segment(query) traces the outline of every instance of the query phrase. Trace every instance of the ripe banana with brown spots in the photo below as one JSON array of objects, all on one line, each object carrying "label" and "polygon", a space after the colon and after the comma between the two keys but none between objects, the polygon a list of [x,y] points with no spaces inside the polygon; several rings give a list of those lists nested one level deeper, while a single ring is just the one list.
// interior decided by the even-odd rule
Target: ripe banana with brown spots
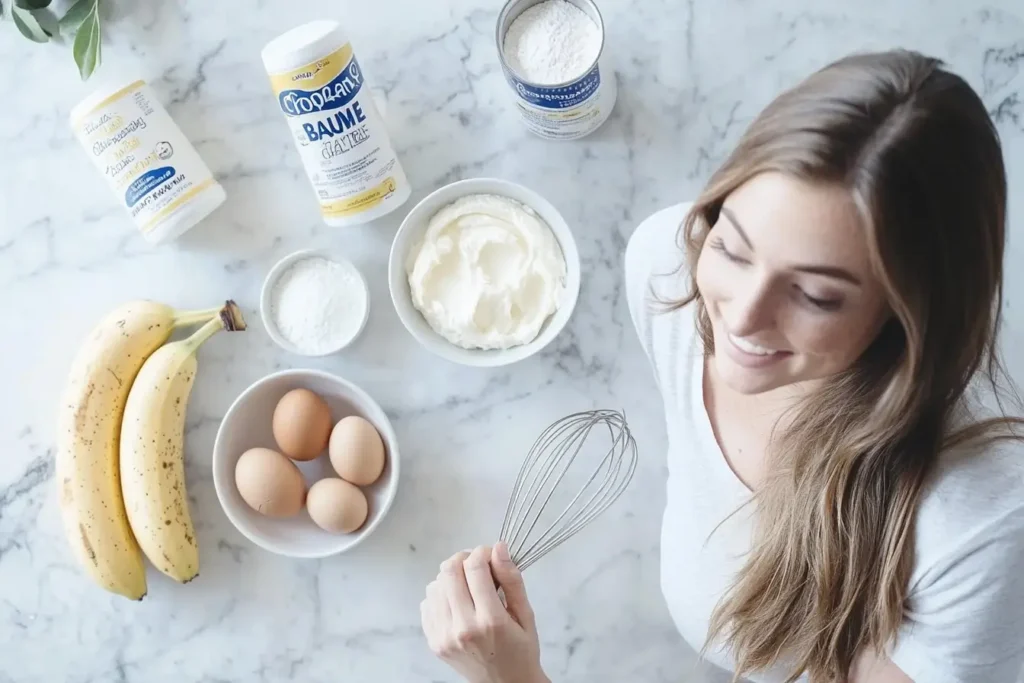
[{"label": "ripe banana with brown spots", "polygon": [[191,581],[198,573],[198,546],[188,505],[184,464],[184,431],[187,405],[198,367],[196,353],[203,343],[219,330],[240,331],[246,328],[238,307],[229,301],[217,318],[209,321],[187,339],[167,344],[155,352],[146,360],[132,386],[125,409],[121,436],[120,459],[121,484],[129,525],[143,552],[160,571],[179,582]]},{"label": "ripe banana with brown spots", "polygon": [[132,383],[147,358],[167,340],[174,328],[206,321],[217,315],[219,309],[200,311],[178,311],[157,302],[135,301],[121,306],[106,316],[91,333],[76,356],[61,401],[58,423],[56,470],[62,519],[70,545],[89,575],[103,588],[135,600],[141,599],[147,592],[143,559],[126,517],[119,475],[119,442],[123,413]]}]

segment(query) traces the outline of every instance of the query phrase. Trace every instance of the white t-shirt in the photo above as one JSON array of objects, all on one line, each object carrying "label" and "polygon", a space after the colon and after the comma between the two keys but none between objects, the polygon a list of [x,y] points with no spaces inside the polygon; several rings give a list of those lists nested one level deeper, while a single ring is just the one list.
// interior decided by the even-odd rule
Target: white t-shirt
[{"label": "white t-shirt", "polygon": [[[944,453],[920,503],[916,525],[915,558],[904,622],[889,658],[916,683],[1017,683],[1024,657],[1024,450],[1019,443],[1005,442]],[[656,213],[639,226],[626,246],[625,275],[628,303],[640,340],[651,362],[664,401],[669,445],[667,495],[661,541],[661,584],[668,607],[682,636],[698,650],[704,643],[712,610],[730,585],[750,547],[752,505],[722,523],[748,500],[750,493],[733,472],[717,445],[703,401],[703,356],[691,306],[667,314],[652,307],[652,295],[668,300],[681,298],[688,284],[676,235],[690,204],[681,204]],[[731,672],[734,659],[721,648],[709,652],[709,661]],[[753,676],[756,683],[772,683],[785,679],[779,670]]]}]

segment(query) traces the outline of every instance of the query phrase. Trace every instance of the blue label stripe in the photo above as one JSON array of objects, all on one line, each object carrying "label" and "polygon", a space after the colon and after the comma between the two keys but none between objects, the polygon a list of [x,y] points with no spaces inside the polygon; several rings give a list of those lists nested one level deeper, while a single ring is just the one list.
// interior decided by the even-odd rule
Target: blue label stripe
[{"label": "blue label stripe", "polygon": [[281,91],[279,95],[279,104],[283,112],[288,116],[299,116],[344,107],[352,101],[360,91],[362,83],[362,73],[354,55],[343,70],[327,84],[313,90],[289,89]]},{"label": "blue label stripe", "polygon": [[175,172],[175,168],[167,166],[148,171],[139,177],[129,185],[125,195],[125,204],[130,208],[134,206],[138,201],[152,190],[174,176]]},{"label": "blue label stripe", "polygon": [[510,70],[506,71],[507,80],[523,100],[534,106],[546,109],[559,110],[570,108],[583,103],[597,91],[601,81],[599,67],[595,65],[593,69],[578,80],[566,86],[556,87],[537,86],[525,83],[516,77]]}]

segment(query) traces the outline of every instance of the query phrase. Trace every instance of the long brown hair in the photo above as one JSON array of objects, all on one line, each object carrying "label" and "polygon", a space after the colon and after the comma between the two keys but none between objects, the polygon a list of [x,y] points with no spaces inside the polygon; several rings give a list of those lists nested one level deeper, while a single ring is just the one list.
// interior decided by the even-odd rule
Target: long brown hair
[{"label": "long brown hair", "polygon": [[857,655],[866,648],[885,653],[900,627],[912,567],[914,517],[926,478],[944,448],[974,438],[1012,438],[1018,419],[1003,417],[961,424],[954,418],[972,378],[980,373],[995,387],[1012,387],[998,360],[995,343],[1000,322],[1007,183],[998,135],[979,97],[963,79],[943,69],[940,61],[909,51],[850,56],[826,67],[774,100],[756,119],[696,201],[680,232],[692,273],[690,294],[675,307],[695,303],[699,332],[707,354],[714,353],[710,322],[693,275],[706,236],[728,195],[756,174],[776,170],[811,182],[836,184],[850,191],[866,232],[874,270],[883,284],[893,316],[852,368],[832,377],[792,413],[785,429],[777,429],[769,446],[769,476],[752,498],[757,510],[753,545],[743,568],[713,614],[707,646],[719,638],[729,645],[737,661],[736,677],[777,665],[787,667],[790,682],[806,673],[813,682],[845,680]]}]

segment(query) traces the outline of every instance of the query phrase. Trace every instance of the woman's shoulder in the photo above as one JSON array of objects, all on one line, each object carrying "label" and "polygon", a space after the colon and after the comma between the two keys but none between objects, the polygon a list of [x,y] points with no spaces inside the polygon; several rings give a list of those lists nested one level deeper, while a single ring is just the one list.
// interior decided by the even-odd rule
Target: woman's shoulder
[{"label": "woman's shoulder", "polygon": [[956,680],[1016,681],[1024,653],[1019,634],[1024,627],[1024,482],[1024,443],[1014,440],[973,441],[945,450],[929,478],[916,517],[914,559],[903,625],[890,659],[915,681]]},{"label": "woman's shoulder", "polygon": [[[1008,553],[1018,560],[1024,557],[1024,441],[1013,438],[977,439],[945,449],[926,483],[917,518],[917,544],[918,570],[930,568],[934,571],[962,559],[966,553],[983,552]],[[922,571],[915,571],[919,579],[925,578]]]},{"label": "woman's shoulder", "polygon": [[960,439],[942,450],[926,484],[925,495],[938,509],[955,510],[960,514],[967,510],[977,511],[966,517],[983,516],[998,516],[1012,509],[1024,510],[1024,427],[990,422],[1002,415],[973,398],[969,407],[962,405],[956,410],[951,430],[960,430],[987,423],[992,424],[988,430],[980,430],[971,438]]},{"label": "woman's shoulder", "polygon": [[691,335],[685,332],[692,327],[692,317],[680,310],[666,312],[664,304],[684,298],[689,288],[689,279],[686,269],[686,255],[678,240],[679,231],[692,203],[682,203],[659,211],[643,221],[632,233],[625,251],[624,276],[625,292],[630,316],[642,346],[653,366],[660,383],[662,371],[671,366],[672,357]]},{"label": "woman's shoulder", "polygon": [[633,232],[627,243],[625,257],[625,278],[628,285],[639,282],[647,283],[653,274],[671,274],[685,264],[685,253],[680,244],[678,238],[680,229],[693,202],[685,202],[662,209],[642,221]]},{"label": "woman's shoulder", "polygon": [[652,294],[667,300],[681,298],[686,293],[687,285],[685,252],[678,241],[679,231],[692,203],[686,202],[660,210],[640,223],[630,237],[625,250],[624,276],[627,302],[632,316],[639,329],[641,321],[649,314]]}]

